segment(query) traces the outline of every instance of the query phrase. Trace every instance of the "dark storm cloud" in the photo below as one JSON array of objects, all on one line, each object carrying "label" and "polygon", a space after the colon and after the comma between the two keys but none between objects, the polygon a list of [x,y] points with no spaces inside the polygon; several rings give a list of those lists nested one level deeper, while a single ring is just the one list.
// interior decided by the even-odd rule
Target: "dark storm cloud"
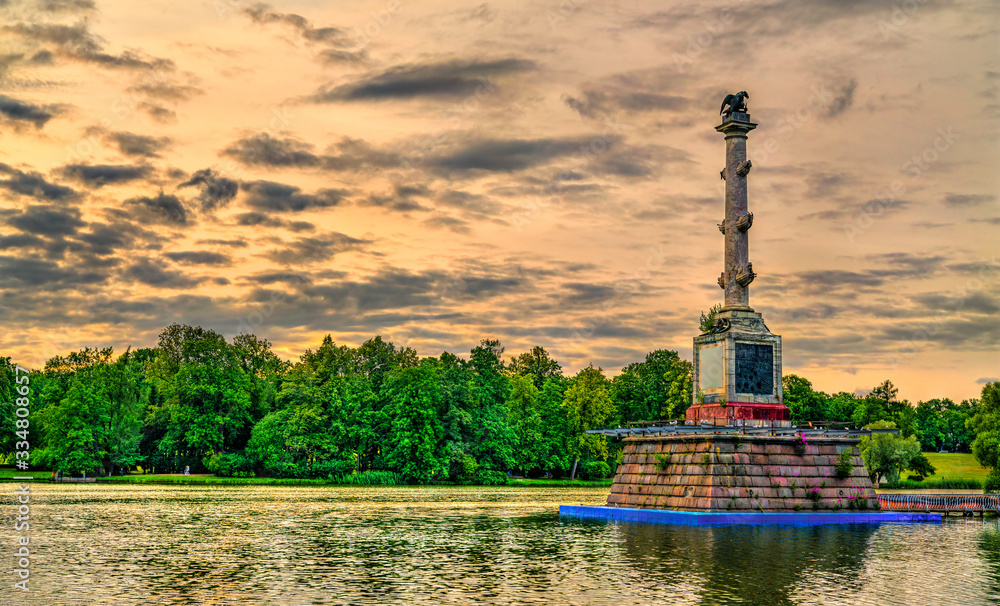
[{"label": "dark storm cloud", "polygon": [[322,103],[330,102],[395,99],[410,99],[424,97],[462,97],[474,94],[479,90],[491,90],[491,77],[536,70],[536,64],[529,60],[514,58],[496,60],[457,60],[419,65],[410,64],[393,67],[379,74],[365,77],[350,83],[323,88],[310,99]]},{"label": "dark storm cloud", "polygon": [[241,277],[239,281],[264,286],[275,284],[295,284],[312,283],[312,279],[310,275],[300,272],[264,272],[256,274]]},{"label": "dark storm cloud", "polygon": [[245,240],[241,239],[228,240],[214,239],[203,239],[197,241],[197,244],[220,246],[231,248],[245,248],[249,245]]},{"label": "dark storm cloud", "polygon": [[937,293],[929,293],[912,296],[913,301],[927,309],[928,312],[944,311],[949,312],[967,312],[992,316],[1000,313],[1000,302],[997,297],[986,292],[978,291],[963,297],[942,295]]},{"label": "dark storm cloud", "polygon": [[373,193],[366,197],[358,201],[358,205],[377,207],[404,213],[413,211],[424,212],[430,211],[430,209],[419,202],[410,195],[400,194],[398,188],[395,192],[383,195]]},{"label": "dark storm cloud", "polygon": [[64,236],[76,234],[86,223],[82,220],[80,211],[74,208],[65,208],[53,206],[31,205],[20,214],[8,217],[6,223],[26,233],[45,236]]},{"label": "dark storm cloud", "polygon": [[624,110],[634,112],[649,112],[658,111],[681,112],[692,106],[692,100],[683,96],[647,91],[632,91],[624,90],[620,87],[615,87],[608,90],[586,90],[578,97],[566,96],[562,99],[571,108],[578,112],[581,116],[589,118],[598,118]]},{"label": "dark storm cloud", "polygon": [[116,251],[131,248],[136,239],[137,231],[127,224],[118,223],[107,225],[93,223],[89,226],[90,232],[78,235],[79,240],[89,245],[89,252],[94,255],[103,256],[114,254]]},{"label": "dark storm cloud", "polygon": [[348,193],[346,190],[334,189],[322,189],[313,194],[302,193],[299,187],[268,181],[259,180],[241,184],[242,189],[248,193],[245,201],[248,206],[266,211],[287,211],[296,212],[312,208],[332,207],[340,204]]},{"label": "dark storm cloud", "polygon": [[319,166],[322,162],[321,158],[312,151],[312,146],[304,142],[289,137],[283,138],[274,137],[266,133],[264,133],[236,141],[222,151],[222,155],[232,157],[243,165],[258,166],[283,167],[312,167]]},{"label": "dark storm cloud", "polygon": [[211,169],[203,169],[195,172],[187,181],[180,184],[177,188],[200,186],[200,192],[198,196],[202,210],[208,211],[227,206],[236,196],[238,189],[238,184],[235,180],[223,177]]},{"label": "dark storm cloud", "polygon": [[883,285],[886,281],[885,277],[876,275],[869,272],[861,272],[842,270],[817,270],[797,273],[794,278],[800,285],[818,288],[824,287],[835,288],[869,288]]},{"label": "dark storm cloud", "polygon": [[264,255],[278,263],[289,264],[294,264],[316,262],[329,260],[336,254],[343,252],[365,250],[372,241],[354,238],[338,232],[331,232],[320,236],[300,238],[293,242],[289,243],[283,248],[270,250]]},{"label": "dark storm cloud", "polygon": [[822,116],[828,118],[834,117],[841,114],[852,106],[854,101],[854,94],[857,87],[857,81],[853,79],[838,89],[829,103],[827,104],[826,111]]},{"label": "dark storm cloud", "polygon": [[350,50],[336,49],[328,49],[320,52],[320,57],[324,62],[333,64],[338,63],[349,63],[347,64],[361,63],[367,61],[369,57],[367,51],[363,49],[354,51]]},{"label": "dark storm cloud", "polygon": [[613,287],[609,285],[575,282],[562,283],[562,288],[570,292],[563,297],[564,302],[577,304],[580,303],[591,305],[601,303],[623,295]]},{"label": "dark storm cloud", "polygon": [[111,184],[125,183],[146,178],[153,172],[152,167],[140,165],[96,165],[70,164],[57,169],[58,173],[67,178],[81,182],[91,187],[98,188]]},{"label": "dark storm cloud", "polygon": [[443,272],[412,273],[398,270],[393,270],[374,275],[365,279],[355,281],[343,280],[331,285],[317,285],[306,288],[303,294],[320,299],[323,304],[339,309],[355,310],[359,313],[430,305],[440,300],[440,294],[453,286],[448,275]]},{"label": "dark storm cloud", "polygon": [[323,154],[316,154],[312,145],[292,137],[278,137],[263,133],[235,141],[223,150],[220,154],[231,157],[246,166],[255,166],[299,168],[320,168],[332,171],[354,171],[369,168],[383,168],[399,165],[399,155],[378,149],[359,139],[343,138],[337,144],[333,145]]},{"label": "dark storm cloud", "polygon": [[127,156],[155,158],[160,156],[160,151],[169,146],[171,142],[170,137],[155,137],[125,132],[112,132],[107,134],[105,138],[116,146],[121,153]]},{"label": "dark storm cloud", "polygon": [[125,51],[118,55],[110,54],[104,51],[103,40],[88,30],[86,20],[73,25],[49,23],[21,23],[3,26],[0,30],[15,34],[26,40],[42,44],[54,45],[56,54],[74,60],[113,69],[139,69],[168,71],[174,69],[174,63],[168,59],[146,57],[133,51]]},{"label": "dark storm cloud", "polygon": [[73,12],[96,10],[96,6],[93,0],[43,0],[37,3],[38,10],[54,13]]},{"label": "dark storm cloud", "polygon": [[160,288],[191,288],[201,283],[205,279],[201,278],[190,277],[180,272],[166,269],[160,264],[148,259],[142,259],[127,268],[123,273],[123,278],[131,280],[149,286]]},{"label": "dark storm cloud", "polygon": [[311,223],[303,221],[289,221],[259,212],[248,212],[236,216],[237,224],[243,226],[261,226],[288,229],[295,232],[306,231],[311,231],[315,229],[315,225]]},{"label": "dark storm cloud", "polygon": [[546,165],[560,158],[574,158],[589,165],[594,173],[627,177],[647,177],[657,172],[665,163],[691,162],[689,155],[681,150],[664,146],[651,145],[643,146],[630,146],[620,137],[597,137],[526,139],[515,140],[491,139],[470,142],[430,160],[429,164],[439,172],[447,174],[478,171],[499,172],[515,172]]},{"label": "dark storm cloud", "polygon": [[688,153],[682,150],[665,146],[657,145],[631,146],[621,144],[610,146],[606,152],[590,154],[590,164],[594,173],[629,178],[646,178],[658,173],[661,167],[668,163],[691,163],[692,161]]},{"label": "dark storm cloud", "polygon": [[322,157],[323,167],[328,170],[335,171],[355,171],[363,169],[383,168],[399,166],[400,156],[394,152],[377,149],[363,140],[344,137],[336,144],[330,147]]},{"label": "dark storm cloud", "polygon": [[52,261],[20,256],[16,257],[0,255],[0,286],[12,293],[27,289],[53,291],[74,289],[103,282],[109,277],[104,273],[95,270],[91,267],[82,267],[64,266]]},{"label": "dark storm cloud", "polygon": [[545,164],[556,158],[582,153],[591,140],[585,138],[571,139],[546,139],[527,139],[515,140],[489,139],[471,142],[452,152],[432,160],[432,165],[445,172],[481,170],[495,172],[514,172]]},{"label": "dark storm cloud", "polygon": [[162,81],[164,82],[148,82],[135,85],[128,88],[127,91],[143,94],[163,100],[176,102],[189,100],[194,95],[202,94],[204,91],[194,86],[178,84],[178,83]]},{"label": "dark storm cloud", "polygon": [[0,250],[4,250],[16,248],[43,248],[46,244],[45,240],[33,235],[23,234],[5,235],[0,235]]},{"label": "dark storm cloud", "polygon": [[223,254],[209,251],[183,251],[179,252],[168,252],[163,255],[183,265],[212,265],[219,266],[230,265],[232,261],[231,257]]},{"label": "dark storm cloud", "polygon": [[867,255],[865,258],[883,266],[869,271],[870,274],[888,278],[906,278],[929,277],[944,268],[944,263],[947,259],[942,256],[925,256],[909,253],[899,252],[901,253],[889,253],[874,255]]},{"label": "dark storm cloud", "polygon": [[922,346],[927,342],[940,346],[946,346],[950,348],[958,348],[964,351],[983,349],[995,351],[996,343],[1000,341],[1000,324],[993,322],[984,322],[982,317],[975,316],[968,318],[930,319],[926,321],[917,321],[896,324],[882,328],[874,337],[881,340],[900,342],[899,348],[903,351]]},{"label": "dark storm cloud", "polygon": [[8,123],[17,124],[21,123],[34,125],[38,129],[42,128],[48,121],[64,112],[64,106],[54,105],[33,104],[15,99],[6,95],[0,94],[0,119]]},{"label": "dark storm cloud", "polygon": [[470,233],[471,231],[468,222],[460,218],[441,214],[439,214],[429,218],[423,222],[425,225],[435,228],[442,228],[449,229],[457,233]]},{"label": "dark storm cloud", "polygon": [[155,121],[161,123],[171,123],[177,121],[177,114],[173,110],[148,102],[141,102],[136,106],[141,110],[145,111],[147,115]]},{"label": "dark storm cloud", "polygon": [[947,193],[943,200],[945,205],[953,207],[971,207],[997,201],[997,196],[992,194],[965,194]]},{"label": "dark storm cloud", "polygon": [[[869,19],[877,15],[888,21],[899,6],[898,0],[847,0],[840,2],[818,3],[802,3],[795,0],[778,0],[767,2],[732,2],[724,9],[714,6],[691,3],[679,4],[668,10],[650,13],[634,20],[630,26],[638,28],[654,28],[669,31],[691,32],[693,27],[696,33],[712,31],[706,23],[718,28],[722,14],[728,14],[731,24],[714,37],[716,44],[728,35],[738,37],[749,35],[782,38],[790,37],[818,27],[832,27],[832,23],[843,20]],[[927,0],[919,4],[921,10],[935,9],[949,4],[948,0]],[[878,33],[877,25],[873,23],[869,25]]]},{"label": "dark storm cloud", "polygon": [[[884,216],[906,210],[912,206],[912,202],[908,200],[892,198],[894,199],[872,199],[864,202],[844,205],[842,207],[809,213],[796,217],[801,221],[821,220],[826,221],[855,221],[860,221],[859,217]],[[830,226],[840,230],[844,228],[843,223]],[[815,195],[822,198],[825,194],[819,193]]]},{"label": "dark storm cloud", "polygon": [[0,176],[5,176],[9,178],[0,178],[0,188],[16,194],[46,201],[55,201],[66,202],[78,199],[81,194],[69,187],[48,182],[39,172],[25,172],[14,168],[6,164],[0,163]]},{"label": "dark storm cloud", "polygon": [[142,196],[127,200],[125,204],[135,215],[138,220],[170,225],[183,225],[187,223],[187,212],[181,200],[173,195],[168,195],[161,192],[155,197]]},{"label": "dark storm cloud", "polygon": [[296,14],[285,14],[272,11],[268,5],[261,3],[242,11],[256,23],[263,24],[280,23],[291,27],[306,40],[314,42],[331,43],[346,42],[347,32],[341,28],[331,27],[314,27],[308,19]]}]

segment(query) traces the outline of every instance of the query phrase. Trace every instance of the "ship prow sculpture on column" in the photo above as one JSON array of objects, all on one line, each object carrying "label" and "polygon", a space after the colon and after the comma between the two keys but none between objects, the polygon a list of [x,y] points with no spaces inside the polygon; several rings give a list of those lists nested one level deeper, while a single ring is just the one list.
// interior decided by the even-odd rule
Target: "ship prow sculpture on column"
[{"label": "ship prow sculpture on column", "polygon": [[754,218],[748,207],[747,183],[752,164],[747,155],[747,136],[758,125],[751,121],[746,102],[749,97],[745,90],[726,96],[721,109],[723,120],[716,130],[726,136],[726,164],[719,175],[725,182],[725,214],[718,226],[724,240],[724,270],[718,278],[718,284],[724,291],[724,307],[717,313],[713,330],[694,338],[694,401],[686,414],[687,423],[711,423],[725,425],[765,422],[769,425],[790,423],[790,415],[782,400],[781,337],[770,332],[763,319],[749,304],[749,287],[757,275],[749,258],[749,237]]},{"label": "ship prow sculpture on column", "polygon": [[717,282],[725,293],[725,303],[711,331],[694,338],[694,384],[698,393],[684,421],[602,429],[589,431],[623,440],[622,458],[605,506],[560,506],[561,516],[685,524],[856,523],[891,521],[941,521],[938,514],[882,513],[858,447],[861,436],[872,433],[861,429],[792,428],[789,412],[781,400],[781,337],[772,333],[749,304],[749,286],[756,276],[748,254],[749,233],[755,220],[747,205],[747,179],[752,166],[746,151],[747,134],[755,128],[745,104],[750,95],[743,91],[726,97],[722,108],[723,122],[715,129],[726,136],[726,165],[721,175],[726,182],[725,214],[719,228],[725,243],[725,268]]}]

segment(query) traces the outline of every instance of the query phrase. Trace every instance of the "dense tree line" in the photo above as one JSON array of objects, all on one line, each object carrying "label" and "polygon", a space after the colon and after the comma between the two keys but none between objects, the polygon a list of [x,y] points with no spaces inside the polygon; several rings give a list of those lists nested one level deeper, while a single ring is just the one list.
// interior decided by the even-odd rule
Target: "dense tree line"
[{"label": "dense tree line", "polygon": [[[126,351],[116,356],[111,349],[88,349],[53,358],[31,374],[31,460],[33,467],[73,473],[118,473],[122,469],[172,473],[184,468],[221,475],[345,479],[373,476],[408,482],[503,483],[511,472],[531,476],[605,478],[612,472],[620,447],[586,430],[631,422],[682,418],[692,399],[692,367],[674,351],[656,350],[610,379],[592,365],[569,377],[541,346],[505,360],[501,342],[485,339],[465,357],[449,353],[421,358],[415,351],[375,337],[356,347],[337,344],[328,336],[293,363],[278,358],[268,341],[244,333],[228,341],[216,331],[176,324],[162,330],[157,347]],[[787,375],[784,380],[785,398],[795,421],[844,421],[856,426],[891,422],[927,450],[969,450],[978,431],[1000,438],[1000,405],[984,396],[990,413],[977,401],[932,400],[913,406],[898,399],[896,390],[888,380],[866,396],[819,393],[802,377]],[[0,417],[14,423],[14,365],[0,356]],[[15,449],[13,431],[0,435],[0,457],[9,462]],[[996,450],[979,448],[996,466]]]},{"label": "dense tree line", "polygon": [[[914,436],[924,452],[970,452],[976,434],[969,421],[977,410],[980,402],[977,398],[956,403],[949,399],[934,399],[918,402],[915,406],[908,401],[898,399],[898,389],[888,380],[875,387],[865,397],[842,391],[831,395],[813,389],[811,382],[794,374],[783,375],[783,392],[785,404],[789,407],[792,420],[799,423],[828,421],[848,423],[855,427],[863,427],[878,423],[891,423],[905,437]],[[982,393],[988,393],[989,383]]]},{"label": "dense tree line", "polygon": [[[666,415],[682,415],[690,399],[690,366],[674,352],[656,351],[612,380],[592,365],[569,377],[541,346],[506,360],[501,342],[486,339],[465,358],[446,352],[437,357],[419,357],[414,350],[375,337],[356,347],[335,344],[329,336],[293,364],[280,359],[267,341],[245,333],[228,342],[220,334],[197,326],[173,325],[162,331],[157,347],[128,351],[116,357],[111,349],[88,349],[53,358],[31,375],[32,466],[72,473],[118,473],[123,469],[173,473],[187,466],[219,475],[336,478],[373,472],[389,472],[403,481],[421,483],[439,481],[502,483],[511,472],[534,476],[607,477],[616,456],[604,438],[586,435],[588,429]],[[13,420],[13,367],[10,358],[0,358],[0,392],[3,418]],[[7,432],[0,444],[6,460],[15,447]]]}]

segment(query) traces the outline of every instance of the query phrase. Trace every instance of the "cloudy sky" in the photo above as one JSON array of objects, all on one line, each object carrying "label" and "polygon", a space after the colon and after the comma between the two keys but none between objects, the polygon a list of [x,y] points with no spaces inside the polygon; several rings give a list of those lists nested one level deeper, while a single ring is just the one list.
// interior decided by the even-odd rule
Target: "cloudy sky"
[{"label": "cloudy sky", "polygon": [[592,362],[613,373],[655,348],[677,349],[688,360],[700,312],[723,298],[715,280],[722,268],[723,137],[714,130],[725,93],[748,90],[750,114],[760,125],[750,136],[753,282],[750,302],[784,340],[785,372],[802,374],[826,391],[864,389],[890,377],[908,399],[977,397],[982,381],[1000,375],[1000,126],[1000,4],[986,0],[619,2],[576,0],[473,3],[399,0],[273,2],[211,1],[0,0],[0,353],[31,365],[84,346],[150,346],[170,322],[200,324],[230,336],[251,329],[291,360],[326,334],[351,345],[378,334],[426,355],[467,351],[485,337],[500,338],[511,354],[542,344],[572,371]]}]

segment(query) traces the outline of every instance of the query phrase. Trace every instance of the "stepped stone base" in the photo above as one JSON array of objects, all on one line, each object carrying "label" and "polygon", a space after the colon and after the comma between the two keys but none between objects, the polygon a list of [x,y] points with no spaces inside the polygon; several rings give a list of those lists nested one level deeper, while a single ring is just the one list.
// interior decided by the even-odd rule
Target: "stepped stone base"
[{"label": "stepped stone base", "polygon": [[[619,507],[713,512],[738,511],[788,512],[795,511],[849,511],[852,501],[857,508],[878,509],[878,502],[854,438],[831,438],[809,437],[805,454],[796,453],[793,437],[751,436],[703,434],[697,435],[629,437],[624,440],[624,450],[607,503]],[[847,448],[852,449],[854,468],[850,478],[838,478],[836,468],[838,451]],[[810,499],[807,492],[814,487],[818,488],[818,500]]]}]

